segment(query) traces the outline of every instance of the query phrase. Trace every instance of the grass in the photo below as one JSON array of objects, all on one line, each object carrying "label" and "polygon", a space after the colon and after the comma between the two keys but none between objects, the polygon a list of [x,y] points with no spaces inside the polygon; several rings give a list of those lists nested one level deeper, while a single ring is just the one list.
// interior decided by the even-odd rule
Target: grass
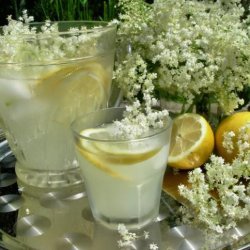
[{"label": "grass", "polygon": [[[12,0],[6,5],[0,9],[0,25],[6,24],[6,17],[11,14],[16,20],[21,14],[23,9],[27,9],[29,14],[30,15],[34,16],[36,21],[44,21],[45,19],[49,19],[53,21],[68,20],[101,20],[108,21],[113,19],[117,17],[117,12],[116,5],[118,0],[39,0],[35,1],[31,0]],[[250,5],[250,0],[241,0],[242,3],[246,10],[246,14],[250,14],[249,13],[248,9]],[[154,1],[152,0],[145,0],[146,2],[151,3]]]},{"label": "grass", "polygon": [[68,20],[102,20],[107,21],[111,20],[116,17],[116,9],[115,7],[117,0],[54,0],[39,0],[35,3],[31,0],[11,0],[11,10],[12,14],[14,18],[18,18],[21,14],[23,9],[27,9],[29,14],[30,15],[34,16],[36,21],[44,21],[45,19],[49,19],[53,21]]}]

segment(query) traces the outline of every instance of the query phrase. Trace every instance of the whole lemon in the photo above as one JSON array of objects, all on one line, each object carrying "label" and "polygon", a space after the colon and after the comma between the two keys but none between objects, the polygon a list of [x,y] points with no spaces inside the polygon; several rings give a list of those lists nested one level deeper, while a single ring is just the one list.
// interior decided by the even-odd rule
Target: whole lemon
[{"label": "whole lemon", "polygon": [[[226,162],[232,162],[233,159],[237,156],[238,152],[238,148],[237,143],[240,130],[243,127],[248,123],[250,123],[250,112],[246,111],[241,111],[243,112],[237,112],[227,117],[221,121],[216,130],[215,135],[215,141],[217,153],[224,158]],[[224,139],[226,134],[230,132],[233,132],[232,142],[233,144],[233,149],[229,152],[223,145]],[[250,129],[247,130],[248,138],[249,138],[250,138]],[[250,139],[249,139],[249,143],[250,143]]]}]

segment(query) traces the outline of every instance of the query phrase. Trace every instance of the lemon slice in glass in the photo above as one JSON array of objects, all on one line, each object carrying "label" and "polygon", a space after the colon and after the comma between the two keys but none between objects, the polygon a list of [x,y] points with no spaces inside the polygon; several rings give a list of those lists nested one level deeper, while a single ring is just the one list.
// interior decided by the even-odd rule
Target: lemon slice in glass
[{"label": "lemon slice in glass", "polygon": [[[81,132],[81,135],[94,139],[95,141],[91,143],[92,145],[90,150],[98,155],[107,161],[114,164],[123,165],[127,165],[139,163],[148,159],[154,156],[160,151],[161,147],[154,145],[153,140],[151,145],[145,145],[145,141],[141,140],[142,141],[117,140],[113,137],[114,125],[110,124],[104,127],[92,129],[87,129]],[[86,145],[83,147],[88,148]]]},{"label": "lemon slice in glass", "polygon": [[92,151],[83,147],[78,144],[77,143],[76,147],[79,153],[88,161],[93,165],[99,169],[100,170],[115,178],[128,181],[129,179],[126,177],[114,171],[103,162],[102,158],[98,157],[100,156],[96,154]]},{"label": "lemon slice in glass", "polygon": [[109,77],[109,72],[103,68],[103,67],[100,63],[96,62],[93,61],[93,62],[86,63],[82,68],[85,72],[88,72],[92,77],[97,79],[101,81],[105,91],[105,93],[108,97],[109,95],[110,88],[111,82],[111,73]]},{"label": "lemon slice in glass", "polygon": [[65,79],[63,84],[67,84],[69,85],[63,89],[64,93],[60,96],[61,98],[56,115],[56,121],[71,123],[76,117],[100,108],[106,106],[107,101],[107,97],[104,89],[104,85],[102,79],[98,78],[93,74],[88,73],[81,69],[79,69]]},{"label": "lemon slice in glass", "polygon": [[[76,144],[76,148],[81,155],[94,166],[98,168],[100,170],[115,178],[128,181],[130,179],[129,178],[115,171],[111,168],[110,163],[107,159],[108,158],[107,156],[102,154],[99,149],[95,147],[95,142],[83,139],[80,139]],[[91,135],[93,130],[98,130],[99,133],[94,133],[96,134],[95,140],[96,139],[98,138],[97,134],[98,134],[102,136],[105,134],[106,136],[106,132],[102,129],[88,129],[83,131],[82,131],[81,135],[88,137],[92,136]]]},{"label": "lemon slice in glass", "polygon": [[110,85],[106,72],[100,63],[94,62],[85,63],[83,64],[68,66],[57,71],[43,79],[37,87],[38,91],[38,95],[42,95],[44,99],[47,98],[49,102],[53,102],[56,109],[54,112],[54,120],[59,121],[57,122],[70,124],[76,117],[100,108],[106,106],[109,97]]}]

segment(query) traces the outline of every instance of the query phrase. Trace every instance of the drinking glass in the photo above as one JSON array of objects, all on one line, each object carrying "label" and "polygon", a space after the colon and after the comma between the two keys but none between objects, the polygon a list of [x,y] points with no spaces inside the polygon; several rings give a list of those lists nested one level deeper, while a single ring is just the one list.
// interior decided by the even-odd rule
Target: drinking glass
[{"label": "drinking glass", "polygon": [[[32,24],[32,28],[36,27],[37,31],[45,29],[45,35],[41,36],[38,32],[34,34],[15,34],[15,40],[18,44],[18,55],[10,63],[7,58],[0,57],[0,121],[12,150],[17,158],[16,172],[19,179],[28,184],[40,187],[58,187],[76,184],[82,181],[75,155],[70,125],[74,119],[78,116],[107,106],[111,91],[111,83],[114,59],[115,47],[116,26],[102,22],[66,21],[57,23],[58,31],[46,33],[46,25],[39,23]],[[45,58],[41,62],[40,57]]]},{"label": "drinking glass", "polygon": [[115,128],[113,121],[120,121],[123,116],[124,108],[116,108],[114,107],[97,111],[76,119],[72,125],[76,151],[83,176],[90,205],[94,218],[99,222],[109,228],[117,229],[118,224],[124,224],[127,228],[134,229],[141,228],[153,221],[158,216],[163,177],[167,163],[172,123],[170,118],[165,121],[163,128],[151,129],[142,137],[135,139],[124,139],[114,136]]}]

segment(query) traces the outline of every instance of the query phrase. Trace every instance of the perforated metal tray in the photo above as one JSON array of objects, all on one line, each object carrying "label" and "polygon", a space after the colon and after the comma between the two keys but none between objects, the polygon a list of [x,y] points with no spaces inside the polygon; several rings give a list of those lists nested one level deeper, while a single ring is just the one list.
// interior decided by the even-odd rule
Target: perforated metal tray
[{"label": "perforated metal tray", "polygon": [[[87,196],[85,190],[84,183],[70,187],[50,190],[49,189],[32,187],[19,181],[16,177],[15,172],[15,160],[9,156],[3,159],[0,163],[0,249],[19,250],[29,249],[38,250],[67,250],[71,249],[78,250],[116,250],[120,249],[117,242],[122,239],[117,231],[113,231],[106,228],[95,222],[90,209]],[[250,235],[250,225],[249,221],[242,221],[237,227],[223,235],[209,235],[202,230],[190,225],[178,224],[178,216],[176,212],[180,204],[172,197],[164,191],[162,195],[160,210],[157,219],[150,225],[135,232],[138,236],[143,235],[143,231],[148,231],[150,236],[148,239],[140,237],[134,241],[129,248],[123,248],[121,249],[145,250],[149,249],[150,244],[155,243],[162,250],[188,250],[209,249],[214,250],[225,249],[231,249],[244,250],[249,249]],[[233,239],[231,235],[238,236],[237,240]]]}]

